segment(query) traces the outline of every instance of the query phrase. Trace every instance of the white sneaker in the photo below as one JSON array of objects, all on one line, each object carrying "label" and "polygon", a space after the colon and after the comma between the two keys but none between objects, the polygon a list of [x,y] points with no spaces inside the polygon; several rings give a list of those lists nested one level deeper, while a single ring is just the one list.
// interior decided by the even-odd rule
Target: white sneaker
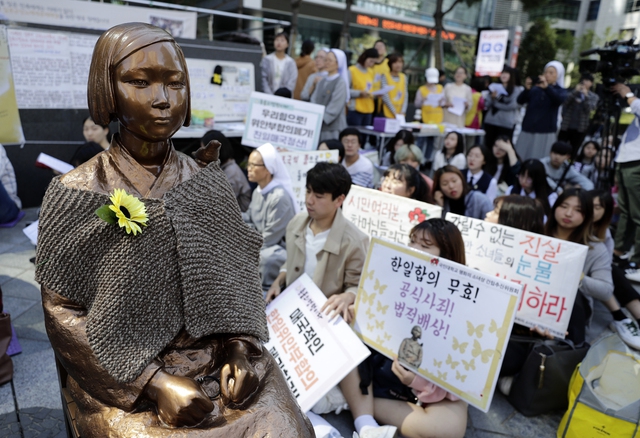
[{"label": "white sneaker", "polygon": [[629,318],[627,318],[621,321],[613,321],[610,326],[613,331],[617,332],[620,337],[623,341],[628,346],[637,350],[640,350],[640,330],[637,325],[636,322]]},{"label": "white sneaker", "polygon": [[394,426],[390,426],[386,426],[372,427],[364,427],[360,435],[356,432],[353,433],[353,438],[395,438],[397,435],[397,428]]},{"label": "white sneaker", "polygon": [[511,388],[514,378],[513,376],[505,376],[498,379],[498,388],[503,395],[508,396],[510,392]]},{"label": "white sneaker", "polygon": [[344,410],[349,410],[349,407],[339,387],[340,386],[335,386],[321,399],[311,408],[312,412],[319,415],[334,412],[338,415]]}]

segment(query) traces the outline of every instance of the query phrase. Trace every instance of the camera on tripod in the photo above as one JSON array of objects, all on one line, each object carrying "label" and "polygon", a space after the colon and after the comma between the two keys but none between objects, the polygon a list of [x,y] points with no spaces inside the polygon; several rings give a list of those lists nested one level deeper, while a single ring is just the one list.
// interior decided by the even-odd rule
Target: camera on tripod
[{"label": "camera on tripod", "polygon": [[594,60],[588,59],[580,61],[579,66],[580,72],[585,73],[601,73],[602,77],[602,82],[606,89],[617,83],[622,83],[637,75],[640,75],[640,44],[635,44],[635,37],[625,41],[621,41],[615,40],[606,42],[603,48],[594,48],[580,53],[581,58],[594,54],[598,54],[601,60]]}]

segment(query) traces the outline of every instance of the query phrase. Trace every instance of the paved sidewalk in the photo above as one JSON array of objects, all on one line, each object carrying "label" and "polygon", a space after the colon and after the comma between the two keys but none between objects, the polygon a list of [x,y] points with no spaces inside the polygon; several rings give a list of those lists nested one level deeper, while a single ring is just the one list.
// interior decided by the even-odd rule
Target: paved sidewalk
[{"label": "paved sidewalk", "polygon": [[[11,314],[12,320],[23,349],[22,353],[13,357],[15,372],[13,382],[0,386],[0,437],[66,437],[53,353],[45,331],[39,286],[34,280],[35,266],[28,260],[35,255],[35,250],[22,231],[25,226],[36,219],[37,209],[27,209],[25,218],[12,229],[0,229],[0,283],[4,297],[5,311]],[[513,408],[498,391],[494,397],[490,412],[485,414],[470,406],[466,438],[512,437],[553,438],[563,412],[558,412],[531,418],[524,417]],[[338,415],[326,415],[327,420],[338,428],[345,438],[352,438],[353,421],[349,412]],[[598,307],[591,333],[591,338],[603,330],[610,319],[604,307]]]}]

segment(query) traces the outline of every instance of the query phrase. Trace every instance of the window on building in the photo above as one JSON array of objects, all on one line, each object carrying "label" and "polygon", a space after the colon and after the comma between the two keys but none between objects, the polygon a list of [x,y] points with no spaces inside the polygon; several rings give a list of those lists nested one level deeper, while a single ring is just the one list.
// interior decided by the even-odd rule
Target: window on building
[{"label": "window on building", "polygon": [[635,11],[640,11],[640,0],[627,0],[626,9],[625,13],[637,12]]},{"label": "window on building", "polygon": [[589,7],[587,17],[587,21],[593,21],[597,20],[598,15],[601,1],[599,0],[592,0],[589,5]]},{"label": "window on building", "polygon": [[[573,21],[577,21],[579,13],[581,2],[580,0],[560,0],[562,1],[557,1],[544,7],[535,9],[530,12],[530,19],[541,18],[552,18]],[[640,3],[640,0],[633,0],[636,1]]]}]

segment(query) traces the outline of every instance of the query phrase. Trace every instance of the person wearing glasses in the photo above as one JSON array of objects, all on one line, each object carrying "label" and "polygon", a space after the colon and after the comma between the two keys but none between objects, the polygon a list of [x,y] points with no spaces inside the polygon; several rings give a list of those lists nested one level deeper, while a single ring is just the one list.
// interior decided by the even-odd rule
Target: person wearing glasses
[{"label": "person wearing glasses", "polygon": [[284,164],[278,152],[270,143],[266,143],[252,152],[249,157],[247,167],[249,181],[259,185],[253,192],[249,208],[242,215],[245,222],[257,230],[262,235],[264,242],[260,252],[260,262],[259,267],[264,291],[268,290],[278,274],[281,266],[286,262],[286,251],[284,242],[287,224],[299,210],[293,192],[290,177]]}]

